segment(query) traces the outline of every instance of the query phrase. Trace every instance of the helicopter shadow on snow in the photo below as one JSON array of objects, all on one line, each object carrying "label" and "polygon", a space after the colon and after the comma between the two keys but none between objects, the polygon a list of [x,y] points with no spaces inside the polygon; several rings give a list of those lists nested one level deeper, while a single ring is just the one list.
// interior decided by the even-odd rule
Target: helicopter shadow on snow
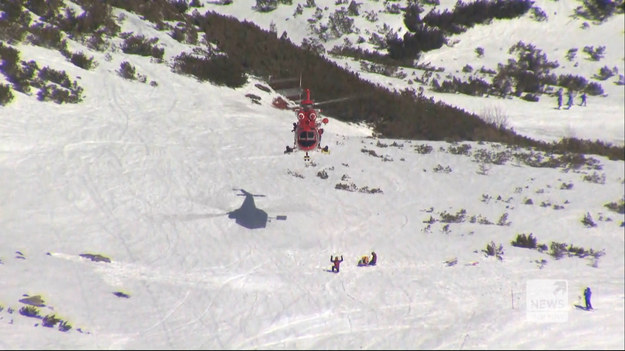
[{"label": "helicopter shadow on snow", "polygon": [[257,207],[255,203],[254,197],[265,197],[265,195],[250,193],[243,189],[232,189],[241,191],[241,194],[237,194],[237,196],[246,196],[241,206],[237,209],[226,213],[208,214],[195,213],[180,215],[181,214],[171,215],[165,215],[163,219],[170,220],[189,221],[205,219],[226,216],[231,219],[234,219],[236,223],[246,228],[251,229],[265,228],[268,222],[274,220],[287,220],[287,215],[279,215],[274,217],[270,217],[267,212]]},{"label": "helicopter shadow on snow", "polygon": [[265,228],[267,224],[271,219],[282,220],[287,220],[287,215],[279,215],[275,217],[269,217],[266,211],[257,208],[253,197],[265,197],[265,195],[255,194],[250,193],[243,189],[239,189],[243,194],[236,194],[239,196],[245,196],[243,203],[239,208],[228,213],[228,218],[235,219],[236,223],[246,228],[251,229]]},{"label": "helicopter shadow on snow", "polygon": [[180,214],[174,215],[165,215],[161,218],[163,218],[166,220],[185,221],[191,221],[211,218],[220,217],[225,215],[227,214],[209,214],[191,213],[193,214],[178,215]]}]

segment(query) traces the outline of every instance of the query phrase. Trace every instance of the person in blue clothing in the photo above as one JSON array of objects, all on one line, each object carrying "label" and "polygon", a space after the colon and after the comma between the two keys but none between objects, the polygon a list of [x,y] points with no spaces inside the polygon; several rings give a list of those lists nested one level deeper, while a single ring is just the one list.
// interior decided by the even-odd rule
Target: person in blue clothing
[{"label": "person in blue clothing", "polygon": [[587,96],[585,92],[583,94],[582,92],[580,106],[586,106],[587,102]]},{"label": "person in blue clothing", "polygon": [[569,90],[568,95],[567,105],[567,109],[570,109],[573,104],[573,92]]},{"label": "person in blue clothing", "polygon": [[584,295],[586,308],[588,310],[592,310],[591,297],[591,291],[589,287],[586,287],[584,291]]},{"label": "person in blue clothing", "polygon": [[376,265],[377,261],[377,254],[375,252],[371,252],[372,256],[372,257],[369,262],[369,265],[373,266]]}]

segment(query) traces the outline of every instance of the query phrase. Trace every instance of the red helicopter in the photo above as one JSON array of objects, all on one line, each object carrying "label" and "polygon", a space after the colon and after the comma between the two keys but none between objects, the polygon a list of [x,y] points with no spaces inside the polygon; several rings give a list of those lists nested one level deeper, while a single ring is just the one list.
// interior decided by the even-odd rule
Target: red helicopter
[{"label": "red helicopter", "polygon": [[300,150],[305,152],[304,161],[310,161],[309,151],[319,150],[325,153],[329,153],[328,146],[321,147],[320,142],[324,131],[321,126],[328,123],[328,118],[320,118],[319,111],[314,109],[315,103],[310,97],[310,89],[305,89],[306,95],[306,99],[300,102],[300,107],[296,109],[298,121],[293,123],[294,141],[293,147],[286,146],[284,153],[290,153],[296,150]]}]

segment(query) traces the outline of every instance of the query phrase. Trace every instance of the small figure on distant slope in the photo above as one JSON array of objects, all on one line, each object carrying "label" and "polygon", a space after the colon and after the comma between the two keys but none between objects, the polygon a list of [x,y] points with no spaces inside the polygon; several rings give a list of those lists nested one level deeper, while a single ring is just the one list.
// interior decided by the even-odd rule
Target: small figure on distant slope
[{"label": "small figure on distant slope", "polygon": [[567,109],[570,109],[573,104],[573,92],[569,90],[568,95],[567,105]]},{"label": "small figure on distant slope", "polygon": [[360,260],[359,260],[357,265],[360,266],[365,266],[369,265],[369,259],[367,255],[363,256],[362,256]]},{"label": "small figure on distant slope", "polygon": [[587,100],[587,96],[585,92],[583,94],[582,92],[580,106],[586,106]]},{"label": "small figure on distant slope", "polygon": [[586,308],[587,310],[591,310],[593,309],[591,303],[591,291],[589,287],[586,287],[584,291],[584,295]]},{"label": "small figure on distant slope", "polygon": [[372,257],[369,262],[369,265],[373,266],[376,265],[377,261],[377,254],[375,252],[371,252],[372,256]]},{"label": "small figure on distant slope", "polygon": [[331,254],[331,258],[330,260],[333,264],[332,268],[332,272],[338,273],[340,269],[340,264],[343,260],[343,256],[341,255],[339,260],[338,256],[334,257]]},{"label": "small figure on distant slope", "polygon": [[562,89],[559,89],[557,93],[558,110],[559,109],[561,109],[563,100],[562,93]]}]

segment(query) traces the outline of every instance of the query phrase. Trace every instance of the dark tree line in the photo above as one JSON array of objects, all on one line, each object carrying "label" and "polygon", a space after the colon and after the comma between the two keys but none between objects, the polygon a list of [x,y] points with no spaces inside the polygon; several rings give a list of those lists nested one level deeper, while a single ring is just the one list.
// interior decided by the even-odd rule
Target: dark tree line
[{"label": "dark tree line", "polygon": [[[19,24],[24,20],[24,5],[33,12],[50,19],[50,24],[77,38],[97,38],[95,49],[105,47],[107,36],[119,36],[119,28],[111,15],[111,7],[119,7],[135,13],[154,24],[160,30],[167,31],[172,29],[170,22],[176,22],[177,32],[169,32],[177,40],[192,40],[199,33],[210,45],[204,48],[205,57],[183,53],[176,57],[173,64],[174,72],[194,75],[200,80],[206,80],[237,88],[245,83],[247,74],[263,77],[302,77],[302,86],[311,89],[315,100],[320,101],[346,97],[354,97],[346,102],[324,105],[323,112],[344,121],[369,123],[384,137],[427,140],[470,141],[483,140],[564,152],[571,148],[577,150],[599,150],[597,153],[623,159],[622,149],[606,145],[573,140],[556,144],[548,144],[517,135],[512,131],[482,121],[478,116],[423,96],[410,89],[402,91],[390,91],[383,87],[360,79],[357,73],[349,72],[311,50],[296,45],[285,35],[263,30],[252,23],[208,11],[202,14],[195,10],[189,12],[191,5],[184,1],[152,0],[73,0],[85,10],[79,16],[71,12],[61,13],[58,1],[8,0],[2,2],[4,14],[0,21],[0,38],[18,34],[17,28],[29,33],[29,28]],[[395,40],[393,49],[399,58],[441,45],[450,27],[430,26],[424,20],[411,28],[422,30],[411,32],[407,40]],[[489,17],[522,12],[527,0],[506,1],[478,2],[481,6],[490,5]],[[4,69],[14,82],[20,82],[31,75],[30,66],[8,66],[5,62]],[[455,14],[462,23],[479,23],[472,7],[459,2]],[[150,38],[139,38],[139,52],[162,57],[162,52]],[[13,52],[7,48],[1,53],[5,61]],[[1,86],[0,91],[7,91],[6,86]],[[428,20],[435,21],[433,13]]]},{"label": "dark tree line", "polygon": [[451,11],[447,9],[441,12],[435,9],[431,11],[422,18],[423,9],[418,2],[414,2],[405,9],[404,16],[404,23],[409,31],[401,38],[389,39],[388,46],[389,55],[395,59],[400,60],[408,58],[418,58],[422,52],[438,49],[447,43],[447,36],[460,33],[477,24],[485,23],[493,19],[509,19],[521,16],[531,9],[533,2],[529,0],[478,0],[470,3],[466,3],[459,0]]}]

